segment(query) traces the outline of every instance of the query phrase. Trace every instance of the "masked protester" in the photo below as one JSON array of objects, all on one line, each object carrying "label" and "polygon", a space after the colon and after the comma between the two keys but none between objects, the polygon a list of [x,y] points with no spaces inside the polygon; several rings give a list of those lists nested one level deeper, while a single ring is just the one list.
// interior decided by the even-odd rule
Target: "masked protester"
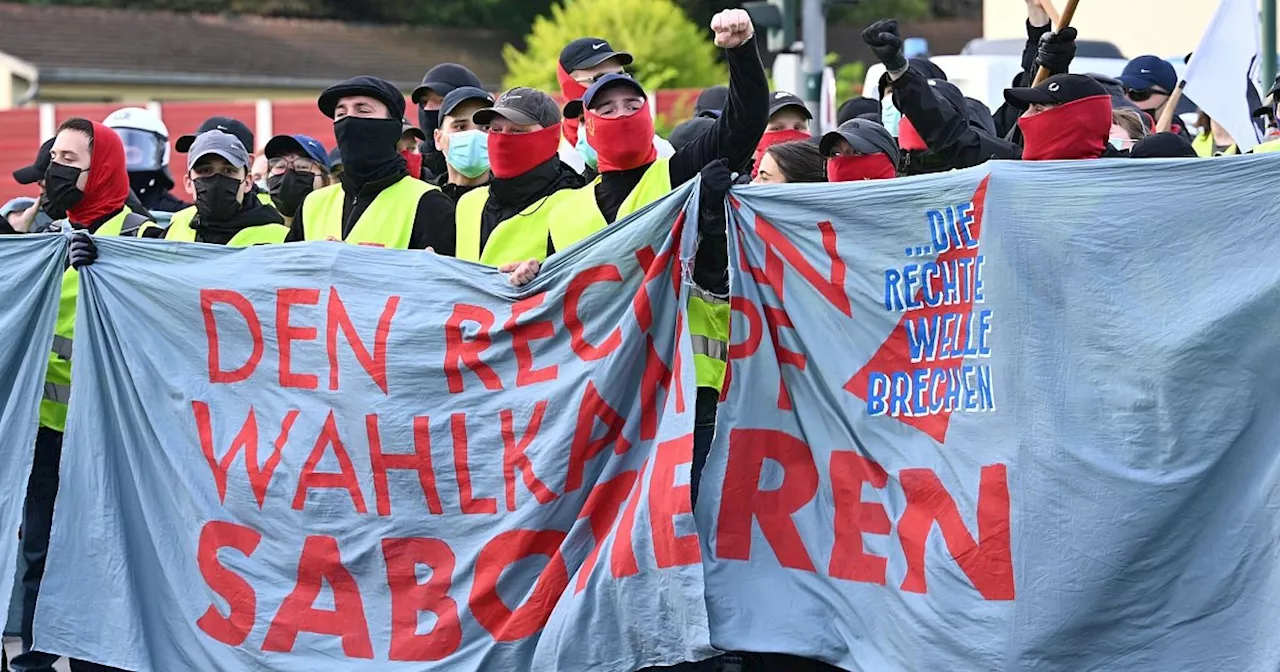
[{"label": "masked protester", "polygon": [[558,205],[583,185],[582,177],[559,159],[558,148],[562,134],[560,109],[549,95],[536,89],[520,87],[507,91],[493,105],[473,113],[473,122],[487,133],[487,146],[491,179],[487,185],[476,187],[461,197],[457,205],[457,257],[497,267],[510,274],[522,265],[518,278],[531,277],[545,257],[592,232],[583,230],[580,217],[557,216]]},{"label": "masked protester", "polygon": [[490,167],[488,151],[488,135],[476,125],[472,118],[475,112],[493,105],[495,99],[484,90],[472,87],[460,87],[447,95],[441,108],[440,128],[434,130],[433,139],[436,148],[445,156],[447,172],[434,183],[455,202],[468,192],[490,181]]},{"label": "masked protester", "polygon": [[1025,110],[1018,123],[1023,137],[1022,160],[1057,160],[1094,159],[1106,156],[1124,156],[1109,144],[1112,117],[1110,97],[1103,86],[1088,76],[1072,74],[1054,75],[1033,88],[1014,88],[1005,90],[1005,101],[1012,107]]},{"label": "masked protester", "polygon": [[196,195],[196,215],[190,222],[170,226],[163,232],[156,228],[149,228],[141,235],[179,242],[195,242],[242,247],[261,244],[282,243],[289,230],[277,209],[262,203],[255,195],[248,152],[235,136],[216,130],[200,134],[188,150],[188,170],[184,178],[187,188]]},{"label": "masked protester", "polygon": [[898,148],[889,132],[881,124],[861,119],[855,119],[840,125],[836,130],[823,134],[818,149],[826,159],[827,182],[839,182],[891,179],[897,176],[896,168],[900,159]]},{"label": "masked protester", "polygon": [[454,203],[436,187],[408,175],[406,163],[397,146],[403,134],[404,96],[393,84],[374,77],[359,76],[333,86],[322,93],[318,101],[319,110],[334,120],[334,133],[345,165],[340,183],[314,191],[305,198],[292,223],[287,241],[334,240],[357,244],[400,249],[430,249],[438,254],[452,256],[454,252]]},{"label": "masked protester", "polygon": [[286,225],[291,225],[305,198],[312,192],[333,184],[334,180],[330,172],[331,166],[328,152],[318,140],[307,135],[277,135],[266,144],[264,154],[268,162],[266,182],[272,202],[283,217]]},{"label": "masked protester", "polygon": [[[215,116],[207,119],[199,125],[195,133],[180,136],[175,143],[175,149],[180,153],[187,153],[200,135],[208,132],[217,131],[229,134],[237,138],[241,144],[249,153],[254,198],[265,205],[273,207],[273,203],[265,188],[266,160],[261,156],[255,157],[252,153],[255,146],[255,135],[243,122],[233,118],[221,116]],[[191,224],[197,213],[197,209],[192,206],[175,212],[170,220],[170,228],[182,228]],[[144,232],[143,236],[152,237],[158,235],[152,232]]]},{"label": "masked protester", "polygon": [[402,119],[402,133],[401,138],[397,145],[397,150],[406,161],[406,171],[408,175],[420,179],[425,179],[423,175],[424,167],[424,157],[418,150],[426,138],[426,134],[420,129]]},{"label": "masked protester", "polygon": [[[1127,98],[1152,118],[1158,120],[1178,83],[1178,75],[1172,64],[1155,55],[1144,55],[1132,59],[1125,67],[1119,79],[1124,87]],[[1176,132],[1182,134],[1181,126]]]},{"label": "masked protester", "polygon": [[455,63],[442,63],[433,67],[424,75],[421,85],[411,93],[411,100],[418,108],[418,126],[424,135],[419,149],[422,159],[422,172],[421,179],[433,183],[447,172],[445,157],[428,138],[440,125],[440,110],[443,104],[444,97],[454,90],[461,87],[484,88],[478,77],[466,67]]},{"label": "masked protester", "polygon": [[168,128],[155,113],[143,108],[124,108],[109,114],[102,124],[116,131],[124,144],[131,188],[147,211],[176,212],[186,208],[189,204],[170,193],[175,184],[169,170],[170,154]]},{"label": "masked protester", "polygon": [[753,177],[758,171],[763,154],[772,145],[812,138],[808,126],[813,117],[801,98],[790,93],[780,91],[769,94],[769,117],[766,129],[757,144],[752,157],[753,165]]},{"label": "masked protester", "polygon": [[[51,207],[66,211],[69,225],[76,231],[70,245],[71,268],[64,272],[53,339],[39,415],[40,422],[23,513],[21,544],[26,566],[22,578],[21,634],[24,652],[10,661],[14,670],[52,671],[58,656],[32,650],[32,625],[47,557],[48,544],[59,477],[59,465],[69,399],[76,304],[79,285],[78,269],[96,257],[96,249],[88,232],[98,236],[118,236],[127,230],[137,230],[146,219],[125,207],[130,190],[125,147],[119,136],[107,126],[76,117],[61,124],[51,150],[51,160],[44,178]],[[72,659],[70,668],[73,672],[112,669]]]},{"label": "masked protester", "polygon": [[996,137],[989,131],[989,111],[982,110],[980,119],[974,120],[972,107],[957,87],[946,80],[946,75],[935,63],[922,59],[906,59],[896,20],[883,20],[872,24],[863,33],[863,39],[885,66],[886,72],[880,81],[882,126],[895,138],[902,153],[902,163],[898,168],[899,172],[910,175],[931,173],[974,166],[991,159],[1013,159],[1019,156],[1018,146]]},{"label": "masked protester", "polygon": [[54,141],[52,137],[40,147],[32,164],[13,171],[13,179],[20,185],[38,184],[41,192],[35,208],[24,213],[20,224],[21,230],[31,233],[39,233],[48,229],[53,222],[67,217],[65,211],[55,209],[50,206],[44,184],[44,177],[51,161],[50,157]]},{"label": "masked protester", "polygon": [[813,138],[805,140],[793,141],[773,145],[767,149],[763,155],[752,183],[757,184],[773,184],[827,182],[825,166],[826,160],[820,150],[819,143]]}]

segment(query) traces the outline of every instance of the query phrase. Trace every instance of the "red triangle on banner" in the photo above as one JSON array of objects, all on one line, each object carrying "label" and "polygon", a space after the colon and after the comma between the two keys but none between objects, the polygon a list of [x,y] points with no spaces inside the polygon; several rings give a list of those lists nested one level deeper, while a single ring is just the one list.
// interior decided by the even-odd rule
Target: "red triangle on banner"
[{"label": "red triangle on banner", "polygon": [[[907,330],[907,321],[922,318],[929,319],[942,314],[968,314],[972,309],[972,295],[966,301],[931,308],[926,307],[904,314],[888,337],[868,362],[843,387],[858,398],[866,401],[870,375],[877,373],[889,375],[895,372],[909,372],[924,368],[954,372],[959,370],[964,361],[961,357],[941,361],[912,363]],[[949,427],[951,411],[944,408],[940,412],[924,415],[894,415],[899,421],[924,433],[943,444]],[[989,180],[989,176],[979,184],[973,198],[973,221],[968,228],[973,241],[980,241],[986,192]],[[979,255],[978,245],[969,247],[951,248],[936,257],[935,263],[942,265],[966,259],[973,260]],[[935,277],[931,285],[935,292],[940,290],[941,280]],[[952,378],[948,378],[940,383],[943,392]],[[923,290],[915,295],[916,302],[922,300]]]}]

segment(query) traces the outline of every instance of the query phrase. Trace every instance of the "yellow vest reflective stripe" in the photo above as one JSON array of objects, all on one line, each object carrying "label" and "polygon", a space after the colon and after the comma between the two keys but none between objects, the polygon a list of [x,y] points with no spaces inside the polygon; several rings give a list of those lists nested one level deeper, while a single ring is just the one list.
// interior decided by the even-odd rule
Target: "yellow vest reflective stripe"
[{"label": "yellow vest reflective stripe", "polygon": [[[225,245],[232,247],[245,247],[262,244],[274,244],[283,243],[289,231],[288,227],[280,224],[262,224],[245,228],[234,235]],[[164,237],[167,240],[177,242],[196,242],[196,231],[189,222],[181,224],[171,224]]]},{"label": "yellow vest reflective stripe", "polygon": [[[667,195],[672,190],[668,159],[659,159],[650,165],[637,184],[620,205],[614,221],[618,221]],[[576,213],[578,218],[588,218],[593,231],[604,227],[607,223],[595,200],[595,188],[602,179],[598,176],[591,183],[577,190],[572,205],[567,205],[566,210]],[[562,249],[557,245],[557,250]]]},{"label": "yellow vest reflective stripe", "polygon": [[303,202],[302,211],[305,241],[330,240],[397,249],[408,249],[419,202],[425,193],[439,188],[406,175],[399,181],[380,192],[364,212],[346,237],[342,237],[344,201],[347,197],[340,183],[311,192]]},{"label": "yellow vest reflective stripe", "polygon": [[[42,426],[61,432],[65,430],[66,416],[70,394],[71,372],[71,359],[73,347],[76,302],[79,288],[78,273],[73,267],[63,271],[57,319],[55,325],[54,336],[48,363],[44,388],[44,396],[40,404],[40,422]],[[95,232],[95,236],[119,236],[127,226],[142,218],[127,209],[106,222]]]},{"label": "yellow vest reflective stripe", "polygon": [[524,261],[531,259],[545,260],[548,236],[556,250],[563,250],[605,226],[602,219],[597,223],[572,205],[578,190],[560,190],[540,199],[513,217],[499,223],[481,249],[482,214],[489,195],[489,186],[473,189],[459,199],[456,206],[456,258],[493,266]]},{"label": "yellow vest reflective stripe", "polygon": [[689,327],[693,349],[697,386],[720,390],[724,382],[728,358],[730,314],[730,304],[726,298],[719,297],[691,284],[688,307]]}]

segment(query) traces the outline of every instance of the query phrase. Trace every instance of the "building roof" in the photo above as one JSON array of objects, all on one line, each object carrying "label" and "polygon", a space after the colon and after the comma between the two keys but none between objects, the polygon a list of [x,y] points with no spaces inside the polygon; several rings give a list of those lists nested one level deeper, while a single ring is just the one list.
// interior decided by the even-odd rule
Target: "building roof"
[{"label": "building roof", "polygon": [[273,86],[321,88],[356,75],[376,75],[399,85],[407,95],[431,66],[443,62],[458,62],[472,69],[485,84],[497,89],[506,68],[500,55],[506,37],[494,31],[352,24],[328,21],[61,6],[28,5],[0,2],[0,51],[36,66],[42,81],[217,86]]}]

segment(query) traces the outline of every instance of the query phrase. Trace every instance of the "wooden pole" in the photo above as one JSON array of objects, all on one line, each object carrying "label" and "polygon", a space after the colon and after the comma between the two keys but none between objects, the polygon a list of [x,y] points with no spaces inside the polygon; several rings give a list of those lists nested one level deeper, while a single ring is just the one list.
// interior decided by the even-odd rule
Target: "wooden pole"
[{"label": "wooden pole", "polygon": [[[1065,10],[1061,14],[1060,20],[1054,22],[1054,31],[1059,32],[1069,26],[1074,16],[1079,0],[1068,0]],[[1038,72],[1033,85],[1038,84],[1050,76],[1049,71],[1042,66]],[[1051,4],[1048,0],[1042,0],[1042,6],[1046,6],[1046,12]]]},{"label": "wooden pole", "polygon": [[1179,82],[1165,104],[1163,111],[1156,125],[1155,132],[1160,133],[1167,132],[1171,129],[1176,110],[1182,96],[1184,83],[1186,82]]}]

